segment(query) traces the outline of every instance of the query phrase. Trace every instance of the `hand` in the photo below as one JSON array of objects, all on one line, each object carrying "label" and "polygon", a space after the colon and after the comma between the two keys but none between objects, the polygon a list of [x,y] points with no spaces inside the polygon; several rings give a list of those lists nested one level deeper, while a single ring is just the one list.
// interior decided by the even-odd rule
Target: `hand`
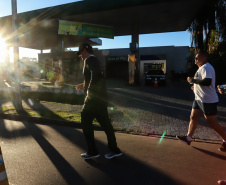
[{"label": "hand", "polygon": [[187,80],[190,84],[194,78],[192,77],[187,77]]},{"label": "hand", "polygon": [[84,84],[82,83],[83,84],[79,84],[75,87],[77,91],[79,91],[83,89],[84,89]]},{"label": "hand", "polygon": [[191,86],[191,90],[194,90],[194,86]]},{"label": "hand", "polygon": [[219,85],[217,87],[220,94],[224,94],[222,90]]}]

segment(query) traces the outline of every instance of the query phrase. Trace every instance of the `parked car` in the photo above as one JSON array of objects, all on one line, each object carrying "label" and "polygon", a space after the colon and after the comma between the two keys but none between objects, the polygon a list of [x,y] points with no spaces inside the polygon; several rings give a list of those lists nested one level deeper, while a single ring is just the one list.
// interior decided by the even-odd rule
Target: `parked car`
[{"label": "parked car", "polygon": [[151,84],[150,85],[155,83],[155,80],[157,80],[157,83],[160,85],[165,85],[166,83],[166,76],[162,70],[160,69],[150,69],[152,70],[148,70],[145,74],[145,84],[147,85]]}]

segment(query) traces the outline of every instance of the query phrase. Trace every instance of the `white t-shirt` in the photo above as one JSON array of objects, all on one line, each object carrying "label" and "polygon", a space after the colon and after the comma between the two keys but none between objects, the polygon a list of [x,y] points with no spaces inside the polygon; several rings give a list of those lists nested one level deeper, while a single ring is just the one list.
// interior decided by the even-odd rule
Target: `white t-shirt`
[{"label": "white t-shirt", "polygon": [[211,78],[212,80],[211,85],[209,86],[203,86],[198,84],[194,84],[194,88],[195,100],[199,100],[204,103],[215,103],[219,101],[217,93],[216,94],[215,83],[216,79],[215,78],[215,71],[212,65],[207,62],[198,69],[194,77],[194,79],[202,80],[206,78]]}]

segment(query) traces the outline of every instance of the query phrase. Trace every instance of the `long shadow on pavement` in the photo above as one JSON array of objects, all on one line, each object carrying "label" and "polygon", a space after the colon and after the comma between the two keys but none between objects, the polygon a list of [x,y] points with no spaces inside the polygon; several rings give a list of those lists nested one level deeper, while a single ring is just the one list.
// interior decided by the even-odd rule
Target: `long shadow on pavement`
[{"label": "long shadow on pavement", "polygon": [[[21,136],[26,137],[28,136],[27,132],[25,128],[17,130],[10,131],[7,129],[6,128],[4,122],[4,120],[2,119],[0,119],[0,127],[1,131],[4,131],[2,132],[1,133],[1,137],[8,138],[18,137],[17,136],[19,131],[20,135]],[[24,110],[22,110],[23,115],[28,115],[26,111]],[[10,115],[13,120],[14,115],[12,114]],[[4,102],[4,100],[1,100],[2,105]],[[9,102],[6,99],[5,103]]]},{"label": "long shadow on pavement", "polygon": [[116,185],[140,185],[138,184],[145,185],[171,185],[182,184],[180,183],[175,181],[165,174],[164,174],[158,170],[149,166],[147,166],[143,163],[130,157],[125,155],[123,157],[106,161],[106,159],[98,160],[90,160],[86,162],[111,177],[112,181],[111,184]]},{"label": "long shadow on pavement", "polygon": [[50,160],[55,166],[56,168],[62,176],[65,181],[69,184],[73,184],[86,185],[85,181],[84,180],[76,171],[65,159],[48,141],[43,135],[43,131],[36,126],[35,124],[26,122],[21,122],[24,124],[25,128],[23,129],[8,131],[5,126],[4,121],[2,118],[0,121],[1,137],[12,139],[20,137],[28,137],[32,136],[36,141],[42,149],[45,154],[47,155]]},{"label": "long shadow on pavement", "polygon": [[[153,167],[148,166],[138,160],[126,155],[120,158],[111,160],[103,159],[102,157],[96,161],[94,160],[86,162],[106,175],[110,178],[101,178],[92,183],[88,183],[73,167],[57,150],[43,135],[44,132],[35,124],[28,122],[22,122],[27,130],[22,130],[13,131],[7,131],[6,128],[1,126],[1,133],[7,132],[8,135],[10,135],[10,139],[27,136],[30,134],[35,140],[52,163],[56,168],[66,182],[71,185],[75,184],[82,185],[90,184],[95,185],[105,184],[112,185],[135,185],[139,184],[146,185],[152,184],[153,185],[178,185],[182,183],[177,182],[167,175],[158,170]],[[70,128],[66,127],[56,126],[49,126],[54,130],[68,140],[77,147],[79,147],[85,151],[86,149],[85,141],[83,133],[75,129]],[[96,140],[97,145],[100,151],[106,151],[107,145],[98,140]],[[2,135],[3,138],[7,135]],[[4,126],[4,123],[0,124]],[[93,178],[93,175],[90,177]],[[77,157],[80,158],[80,156]]]},{"label": "long shadow on pavement", "polygon": [[201,152],[216,158],[223,159],[221,160],[226,160],[226,156],[222,155],[209,151],[199,148],[192,146],[193,148]]},{"label": "long shadow on pavement", "polygon": [[[165,174],[156,169],[146,165],[138,160],[135,159],[125,154],[125,156],[120,157],[116,159],[110,160],[100,158],[96,160],[89,160],[86,162],[106,174],[110,177],[111,181],[101,183],[102,184],[115,185],[138,185],[136,184],[148,185],[152,184],[153,185],[178,185],[181,183],[176,182]],[[74,129],[69,129],[62,127],[52,127],[60,134],[65,138],[72,142],[74,145],[78,146],[86,152],[86,146],[84,146],[84,142],[80,141],[84,139],[83,133],[78,131]],[[107,145],[96,139],[97,148],[101,151],[107,151]],[[100,185],[99,181],[94,185]],[[101,182],[105,179],[100,179]]]},{"label": "long shadow on pavement", "polygon": [[22,122],[29,131],[32,136],[36,141],[51,161],[67,183],[68,184],[74,184],[85,185],[86,183],[82,177],[79,174],[71,165],[71,164],[67,162],[63,156],[51,145],[45,137],[41,134],[43,132],[34,124],[32,123]]},{"label": "long shadow on pavement", "polygon": [[66,120],[56,114],[51,110],[41,104],[40,102],[33,100],[32,104],[33,104],[31,107],[31,102],[28,102],[30,101],[26,99],[26,101],[24,98],[24,100],[28,106],[38,113],[41,117],[48,117],[54,119]]}]

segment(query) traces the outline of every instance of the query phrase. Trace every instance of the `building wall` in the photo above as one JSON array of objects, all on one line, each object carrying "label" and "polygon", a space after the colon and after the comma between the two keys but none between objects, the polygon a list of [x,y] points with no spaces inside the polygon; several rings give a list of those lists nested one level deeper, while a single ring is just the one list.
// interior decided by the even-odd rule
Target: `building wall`
[{"label": "building wall", "polygon": [[[139,48],[139,52],[140,56],[147,56],[152,55],[159,56],[161,61],[162,60],[166,60],[166,73],[169,77],[170,76],[172,71],[176,73],[185,72],[186,72],[186,65],[187,61],[186,58],[189,52],[189,47],[187,46],[182,46],[178,47],[172,46],[164,46],[162,47],[143,47]],[[95,54],[103,64],[106,72],[106,65],[107,57],[110,56],[117,56],[126,57],[131,53],[128,47],[123,49],[111,49],[99,50],[95,50]]]},{"label": "building wall", "polygon": [[185,72],[186,66],[187,60],[186,62],[186,57],[189,52],[189,47],[187,46],[178,47],[170,46],[165,46],[163,47],[154,47],[140,48],[140,56],[143,55],[165,55],[166,65],[166,73],[170,75],[171,71],[173,71],[177,73],[181,72]]},{"label": "building wall", "polygon": [[94,51],[95,57],[96,55],[102,64],[105,70],[105,74],[106,74],[107,58],[110,57],[115,57],[113,56],[117,57],[115,56],[126,57],[127,59],[128,55],[129,53],[130,55],[130,51],[129,48],[125,48],[121,49],[106,49],[102,50],[94,49]]},{"label": "building wall", "polygon": [[[150,60],[150,55],[153,58],[166,61],[166,69],[163,71],[168,75],[166,76],[171,76],[171,72],[177,73],[182,72],[186,72],[186,62],[187,64],[186,58],[189,52],[189,47],[187,46],[178,47],[170,46],[165,46],[161,47],[145,47],[139,48],[139,53],[142,60],[141,65],[142,65],[146,62],[143,60]],[[113,73],[112,77],[119,77],[123,78],[128,79],[128,67],[126,67],[126,64],[128,56],[131,53],[129,48],[117,49],[109,49],[99,50],[94,47],[94,55],[99,59],[102,64],[105,71],[105,76],[108,77],[108,74],[106,74],[106,67],[110,66],[112,69],[111,73]],[[82,79],[82,68],[83,62],[75,58],[74,52],[66,52],[64,58],[65,59],[74,61],[70,62],[72,66],[67,68],[74,69],[75,73],[71,74],[68,78],[68,80]],[[120,61],[115,62],[115,66],[113,60],[111,65],[107,65],[109,61],[108,58],[111,57],[120,57],[123,64],[120,64]],[[43,63],[47,55],[51,58],[50,54],[39,54],[39,63]],[[81,67],[76,68],[76,64]],[[66,71],[62,71],[63,75]],[[141,73],[140,76],[144,76]],[[48,65],[51,67],[53,65]],[[122,75],[125,74],[125,76]]]}]

